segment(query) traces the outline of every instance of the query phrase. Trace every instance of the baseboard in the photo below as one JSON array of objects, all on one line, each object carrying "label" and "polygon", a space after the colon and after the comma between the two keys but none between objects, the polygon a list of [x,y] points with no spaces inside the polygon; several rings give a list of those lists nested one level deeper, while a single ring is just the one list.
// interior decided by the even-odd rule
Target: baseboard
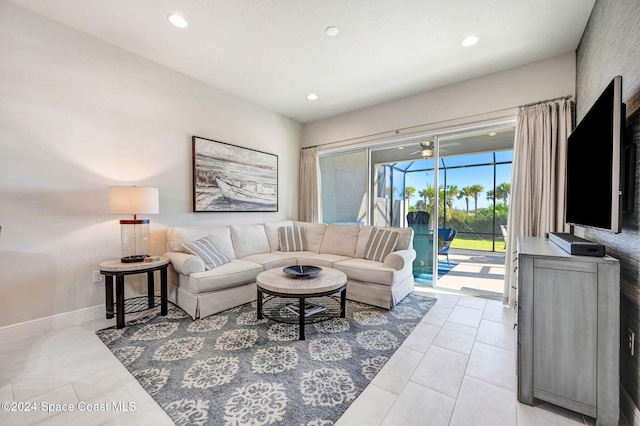
[{"label": "baseboard", "polygon": [[62,328],[78,324],[103,317],[105,313],[105,308],[103,304],[87,308],[83,308],[78,310],[41,318],[11,325],[0,327],[0,337],[8,337],[12,335],[28,335]]},{"label": "baseboard", "polygon": [[630,396],[622,385],[620,385],[620,412],[627,422],[629,426],[640,426],[640,410],[635,404]]}]

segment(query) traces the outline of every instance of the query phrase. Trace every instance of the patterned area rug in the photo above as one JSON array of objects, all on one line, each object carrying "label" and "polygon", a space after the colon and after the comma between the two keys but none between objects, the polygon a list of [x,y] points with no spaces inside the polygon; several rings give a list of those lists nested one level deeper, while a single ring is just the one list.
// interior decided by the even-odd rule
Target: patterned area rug
[{"label": "patterned area rug", "polygon": [[435,303],[437,299],[411,294],[390,311],[347,300],[347,319],[338,318],[305,326],[306,341],[298,341],[298,326],[256,319],[256,306],[254,302],[193,322],[181,309],[172,306],[167,316],[162,317],[156,312],[127,324],[123,329],[109,328],[96,332],[100,338],[178,425],[332,425],[368,384]]}]

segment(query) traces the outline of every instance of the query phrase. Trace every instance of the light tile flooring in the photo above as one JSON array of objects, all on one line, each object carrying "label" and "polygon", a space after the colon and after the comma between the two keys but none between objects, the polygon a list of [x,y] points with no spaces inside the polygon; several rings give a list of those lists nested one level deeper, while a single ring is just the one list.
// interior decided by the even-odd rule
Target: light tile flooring
[{"label": "light tile flooring", "polygon": [[[572,425],[595,424],[594,420],[547,404],[532,407],[516,402],[516,366],[514,312],[497,301],[424,290],[424,294],[437,297],[437,303],[375,378],[338,421],[337,425],[492,425]],[[0,425],[30,425],[34,424],[63,425],[172,425],[172,421],[95,335],[96,330],[112,325],[115,320],[94,320],[80,325],[33,335],[0,335],[0,401],[28,402],[36,410],[20,413],[0,411]],[[112,404],[119,403],[136,410],[115,410]],[[64,404],[71,404],[76,411],[62,411]],[[95,411],[107,407],[109,411]]]}]

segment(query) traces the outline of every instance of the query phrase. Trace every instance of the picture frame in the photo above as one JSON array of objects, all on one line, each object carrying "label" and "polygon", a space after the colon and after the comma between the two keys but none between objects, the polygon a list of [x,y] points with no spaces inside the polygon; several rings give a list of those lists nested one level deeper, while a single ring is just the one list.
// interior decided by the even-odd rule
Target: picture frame
[{"label": "picture frame", "polygon": [[192,136],[193,206],[193,212],[278,212],[278,156],[273,154],[196,136]]}]

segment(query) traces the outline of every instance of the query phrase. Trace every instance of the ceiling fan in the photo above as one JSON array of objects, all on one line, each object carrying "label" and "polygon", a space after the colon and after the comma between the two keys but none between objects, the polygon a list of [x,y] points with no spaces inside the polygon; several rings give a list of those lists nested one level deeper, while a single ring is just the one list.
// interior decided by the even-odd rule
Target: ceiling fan
[{"label": "ceiling fan", "polygon": [[[428,141],[420,142],[420,150],[412,152],[412,153],[408,155],[415,155],[419,152],[423,159],[427,159],[433,156],[434,145],[434,141],[426,140]],[[439,148],[441,152],[446,152],[447,150],[442,148],[450,146],[456,146],[461,144],[458,142],[451,142],[449,143],[440,144]]]}]

